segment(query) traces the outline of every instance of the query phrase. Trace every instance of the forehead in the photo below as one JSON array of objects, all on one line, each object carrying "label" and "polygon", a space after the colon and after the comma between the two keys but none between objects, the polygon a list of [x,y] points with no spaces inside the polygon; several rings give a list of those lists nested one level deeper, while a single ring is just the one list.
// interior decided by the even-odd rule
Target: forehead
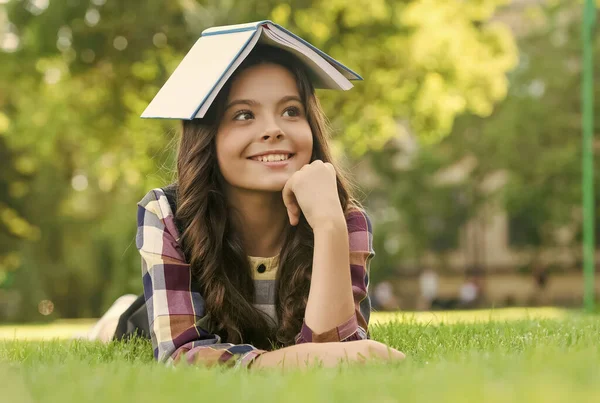
[{"label": "forehead", "polygon": [[261,64],[250,67],[240,73],[233,81],[229,95],[229,100],[232,101],[236,99],[267,99],[273,97],[280,97],[288,95],[299,95],[295,77],[288,69],[279,65],[278,64]]}]

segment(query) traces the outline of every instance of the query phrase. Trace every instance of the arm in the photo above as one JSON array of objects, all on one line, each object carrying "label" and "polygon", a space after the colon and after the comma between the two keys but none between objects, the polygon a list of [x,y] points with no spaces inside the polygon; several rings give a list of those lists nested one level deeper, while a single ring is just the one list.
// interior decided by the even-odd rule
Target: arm
[{"label": "arm", "polygon": [[[318,240],[315,232],[315,263],[311,280],[311,289],[304,322],[301,331],[296,338],[296,343],[346,341],[368,339],[368,322],[370,314],[370,300],[368,296],[369,264],[375,253],[372,247],[372,226],[367,214],[361,210],[352,210],[346,214],[346,221],[349,259],[339,258],[342,254],[334,248],[335,239],[330,235]],[[351,298],[353,307],[348,314],[347,298]],[[328,261],[332,262],[329,266],[315,266],[320,261],[324,263]],[[324,313],[323,306],[332,307]],[[317,270],[326,274],[319,277]],[[334,262],[344,262],[345,266],[339,265]],[[316,327],[313,323],[317,324],[320,320],[320,327]],[[312,306],[314,310],[310,311],[308,306]],[[331,324],[325,327],[325,323]]]},{"label": "arm", "polygon": [[221,343],[220,337],[205,330],[200,324],[206,319],[204,300],[193,282],[189,264],[185,261],[173,215],[166,197],[161,189],[153,189],[138,204],[138,227],[136,244],[142,258],[142,267],[143,285],[149,319],[151,338],[156,360],[173,364],[184,358],[189,363],[208,365],[247,366],[259,355],[265,352],[250,345],[235,345],[228,343]]}]

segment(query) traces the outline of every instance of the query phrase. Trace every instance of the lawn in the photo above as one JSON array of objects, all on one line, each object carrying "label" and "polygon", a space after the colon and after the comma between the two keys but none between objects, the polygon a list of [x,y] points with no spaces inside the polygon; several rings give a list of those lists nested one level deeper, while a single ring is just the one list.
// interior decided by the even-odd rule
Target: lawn
[{"label": "lawn", "polygon": [[[68,339],[72,334],[85,329],[90,323],[78,326],[68,323],[37,327],[56,337],[68,337],[61,340],[33,340],[36,329],[30,328],[25,332],[14,326],[0,327],[0,346],[0,379],[3,385],[0,402],[124,402],[185,401],[312,402],[351,401],[386,402],[398,401],[407,402],[600,402],[600,317],[556,309],[540,310],[508,310],[374,315],[371,328],[373,338],[397,348],[407,354],[407,360],[392,365],[376,364],[335,369],[320,369],[282,374],[276,370],[255,372],[185,367],[167,368],[153,362],[149,345],[143,342],[105,345]],[[20,339],[26,332],[30,340]],[[14,337],[7,336],[11,329]]]}]

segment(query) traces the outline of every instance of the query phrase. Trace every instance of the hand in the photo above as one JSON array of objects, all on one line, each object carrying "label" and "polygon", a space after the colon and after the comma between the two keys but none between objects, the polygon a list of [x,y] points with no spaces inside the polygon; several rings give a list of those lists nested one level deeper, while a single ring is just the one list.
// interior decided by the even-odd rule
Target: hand
[{"label": "hand", "polygon": [[302,212],[314,231],[316,225],[328,224],[331,220],[343,219],[344,215],[341,206],[337,189],[336,173],[332,164],[324,163],[320,160],[316,160],[304,166],[292,175],[286,183],[282,192],[284,203],[287,209],[290,224],[294,226],[298,224]]},{"label": "hand", "polygon": [[390,362],[403,360],[406,356],[401,352],[378,341],[370,340],[359,340],[357,341],[325,343],[320,343],[320,345],[326,345],[325,349],[312,355],[325,367],[333,367],[345,363],[349,364],[354,363],[364,363],[377,361],[382,362]]},{"label": "hand", "polygon": [[328,368],[334,367],[344,364],[363,364],[369,362],[396,362],[404,359],[405,355],[401,352],[382,343],[372,340],[361,340],[357,341],[318,343],[306,343],[295,345],[264,353],[258,357],[252,365],[252,369],[267,368],[273,368],[290,369],[311,367],[316,364]]}]

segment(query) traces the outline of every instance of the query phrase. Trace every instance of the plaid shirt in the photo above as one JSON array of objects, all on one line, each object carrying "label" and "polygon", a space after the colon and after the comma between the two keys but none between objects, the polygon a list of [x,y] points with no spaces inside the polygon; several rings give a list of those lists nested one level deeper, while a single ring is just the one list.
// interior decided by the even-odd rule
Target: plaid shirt
[{"label": "plaid shirt", "polygon": [[[222,341],[220,337],[207,331],[205,301],[192,280],[191,271],[179,242],[180,237],[169,202],[163,190],[159,188],[150,191],[138,204],[138,226],[136,244],[141,256],[144,293],[148,312],[154,355],[157,360],[172,364],[185,357],[186,361],[210,366],[221,364],[234,367],[247,367],[256,357],[266,351],[247,344],[236,345]],[[367,294],[368,284],[369,263],[374,254],[372,247],[372,230],[370,221],[364,211],[354,210],[347,214],[350,251],[350,267],[355,308],[355,313],[344,323],[321,334],[315,334],[304,322],[295,340],[296,343],[346,341],[368,338],[368,323],[370,312],[370,301]],[[272,292],[270,297],[255,306],[275,305],[274,296]],[[255,283],[260,280],[255,276]]]}]

